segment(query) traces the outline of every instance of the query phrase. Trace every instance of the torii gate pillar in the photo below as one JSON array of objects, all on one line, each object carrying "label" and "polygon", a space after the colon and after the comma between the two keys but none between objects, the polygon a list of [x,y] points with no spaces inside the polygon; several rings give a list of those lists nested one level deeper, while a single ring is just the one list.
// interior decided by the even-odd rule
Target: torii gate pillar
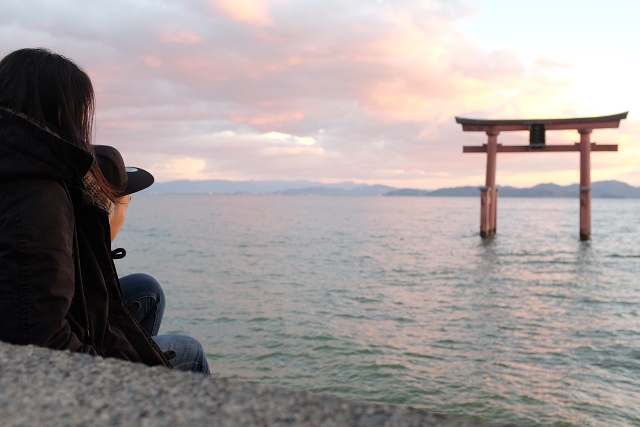
[{"label": "torii gate pillar", "polygon": [[497,152],[498,146],[497,141],[498,131],[491,129],[486,132],[488,137],[487,150],[487,159],[485,187],[481,188],[481,217],[480,236],[486,237],[497,232],[497,201],[496,174]]},{"label": "torii gate pillar", "polygon": [[584,241],[590,239],[591,235],[591,189],[590,166],[591,143],[590,141],[591,129],[579,129],[580,137],[580,240]]}]

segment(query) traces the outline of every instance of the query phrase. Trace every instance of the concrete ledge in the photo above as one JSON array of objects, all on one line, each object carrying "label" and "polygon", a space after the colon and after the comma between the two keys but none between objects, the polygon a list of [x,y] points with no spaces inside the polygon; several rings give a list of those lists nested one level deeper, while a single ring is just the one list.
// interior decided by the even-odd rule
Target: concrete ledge
[{"label": "concrete ledge", "polygon": [[305,392],[239,382],[159,368],[151,368],[114,359],[104,359],[29,346],[15,346],[0,342],[0,419],[3,427],[59,426],[134,426],[139,427],[188,426],[192,427],[207,426],[344,426],[375,427],[390,426],[475,427],[488,425],[474,420],[447,417],[411,408],[349,401],[331,396],[315,395]]}]

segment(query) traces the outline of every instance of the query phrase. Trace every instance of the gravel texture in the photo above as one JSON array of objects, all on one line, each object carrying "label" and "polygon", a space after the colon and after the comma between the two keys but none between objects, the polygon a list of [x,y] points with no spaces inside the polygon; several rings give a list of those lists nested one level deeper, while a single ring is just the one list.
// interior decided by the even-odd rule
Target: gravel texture
[{"label": "gravel texture", "polygon": [[[488,425],[475,420],[447,417],[407,407],[349,401],[334,397],[255,384],[238,382],[196,374],[146,366],[113,359],[104,359],[29,346],[15,346],[0,342],[0,423],[1,427],[62,426],[133,426],[140,427],[187,426],[191,427],[206,426],[344,426],[371,427],[394,426],[474,427]],[[512,424],[492,424],[505,427]]]}]

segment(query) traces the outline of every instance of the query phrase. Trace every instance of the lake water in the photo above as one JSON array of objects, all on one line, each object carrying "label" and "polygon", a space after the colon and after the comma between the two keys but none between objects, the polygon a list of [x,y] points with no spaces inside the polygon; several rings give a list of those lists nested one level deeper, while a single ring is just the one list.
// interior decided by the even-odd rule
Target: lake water
[{"label": "lake water", "polygon": [[120,274],[149,272],[162,283],[169,300],[161,333],[186,332],[202,341],[214,375],[335,395],[352,399],[409,405],[435,412],[529,425],[623,426],[640,424],[640,200],[593,199],[593,234],[591,242],[578,241],[578,199],[500,199],[497,237],[484,241],[479,236],[479,198],[421,198],[181,195],[134,195],[123,231],[114,244],[128,249],[127,258],[116,262]]}]

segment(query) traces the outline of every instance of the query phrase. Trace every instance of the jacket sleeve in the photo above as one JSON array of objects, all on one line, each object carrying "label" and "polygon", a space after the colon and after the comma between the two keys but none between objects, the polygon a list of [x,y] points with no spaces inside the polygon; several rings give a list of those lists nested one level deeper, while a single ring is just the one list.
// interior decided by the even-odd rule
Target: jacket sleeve
[{"label": "jacket sleeve", "polygon": [[[11,277],[1,277],[0,282],[5,291],[18,296],[1,316],[4,323],[9,312],[13,311],[17,318],[12,321],[17,328],[10,333],[16,344],[30,344],[57,349],[65,349],[76,352],[97,354],[94,348],[84,344],[72,330],[67,318],[75,290],[74,241],[75,222],[72,205],[67,193],[60,183],[51,180],[29,179],[20,181],[0,202],[0,249],[0,268],[7,268]],[[8,243],[5,237],[12,234],[15,240]]]}]

